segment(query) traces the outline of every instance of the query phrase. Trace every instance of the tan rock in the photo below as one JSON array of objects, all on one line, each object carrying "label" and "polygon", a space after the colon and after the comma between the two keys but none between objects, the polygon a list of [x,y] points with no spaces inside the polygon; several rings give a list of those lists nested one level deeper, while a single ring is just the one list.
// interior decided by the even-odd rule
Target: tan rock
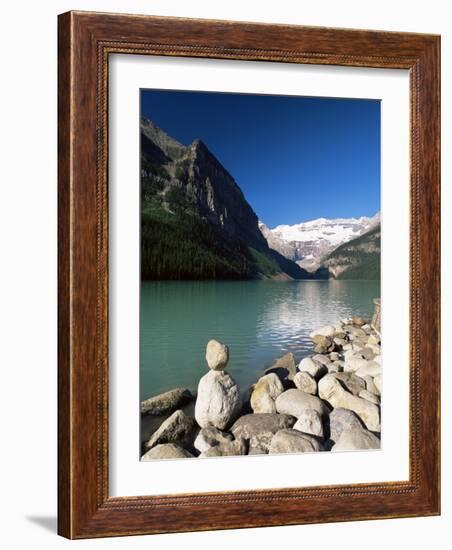
[{"label": "tan rock", "polygon": [[228,362],[229,358],[229,348],[225,344],[213,339],[208,342],[206,349],[206,360],[208,365],[210,369],[215,370],[223,370],[226,366]]},{"label": "tan rock", "polygon": [[292,453],[314,452],[321,451],[322,447],[315,437],[304,434],[296,430],[288,429],[286,430],[282,430],[276,433],[273,438],[269,450],[269,454]]},{"label": "tan rock", "polygon": [[[315,379],[307,372],[298,372],[295,376],[293,380],[294,383],[297,388],[309,394],[313,395],[317,395],[317,383]],[[276,406],[274,411],[276,413]]]},{"label": "tan rock", "polygon": [[281,394],[276,400],[276,409],[278,413],[291,415],[298,418],[308,409],[316,410],[321,416],[326,416],[329,412],[327,405],[322,400],[315,396],[306,393],[298,389],[289,389]]},{"label": "tan rock", "polygon": [[361,418],[368,429],[372,431],[380,431],[380,415],[378,406],[366,400],[356,396],[347,391],[336,378],[335,375],[329,374],[320,380],[318,386],[319,396],[330,404],[334,408],[339,407],[349,409],[355,412]]},{"label": "tan rock", "polygon": [[278,376],[274,373],[270,373],[260,378],[256,384],[250,398],[250,403],[254,413],[276,413],[275,399],[285,390]]}]

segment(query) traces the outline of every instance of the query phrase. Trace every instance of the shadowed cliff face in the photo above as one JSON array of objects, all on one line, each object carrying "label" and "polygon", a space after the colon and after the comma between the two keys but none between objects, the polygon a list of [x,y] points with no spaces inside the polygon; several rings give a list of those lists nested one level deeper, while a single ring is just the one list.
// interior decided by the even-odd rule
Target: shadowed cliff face
[{"label": "shadowed cliff face", "polygon": [[[180,240],[200,238],[200,243],[199,260],[207,262],[210,275],[205,277],[197,268],[193,278],[261,278],[306,278],[309,274],[294,263],[269,248],[266,240],[259,229],[258,218],[234,179],[200,139],[187,146],[182,145],[149,120],[141,119],[141,166],[142,218],[147,225],[142,229],[147,245],[145,257],[149,260],[146,278],[152,278],[152,252],[149,247],[152,236],[148,229],[158,222],[161,230],[161,223]],[[167,268],[161,274],[156,278],[165,278],[170,276]],[[191,277],[184,270],[182,278]],[[212,261],[216,267],[210,272]],[[185,235],[180,227],[186,226]],[[229,269],[232,263],[234,275]],[[224,260],[227,265],[219,266]]]}]

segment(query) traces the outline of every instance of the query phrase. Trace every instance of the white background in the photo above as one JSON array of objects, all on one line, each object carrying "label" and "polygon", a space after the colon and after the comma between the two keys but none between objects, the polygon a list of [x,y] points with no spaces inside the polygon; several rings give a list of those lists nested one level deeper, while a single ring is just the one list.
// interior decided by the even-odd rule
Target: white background
[{"label": "white background", "polygon": [[[2,376],[0,387],[2,461],[0,484],[1,491],[2,545],[8,548],[30,547],[51,549],[76,545],[89,548],[117,547],[158,549],[178,545],[197,549],[259,546],[270,549],[284,545],[330,545],[336,548],[379,549],[403,544],[414,550],[435,544],[440,549],[448,546],[452,532],[451,456],[450,432],[452,372],[445,360],[443,374],[443,513],[441,517],[199,533],[101,540],[72,543],[55,536],[56,494],[56,62],[56,14],[71,9],[81,9],[317,25],[442,33],[443,130],[442,143],[443,158],[442,173],[443,183],[451,180],[451,160],[445,156],[451,148],[450,130],[451,126],[450,85],[452,70],[452,24],[447,1],[397,2],[386,0],[375,2],[325,0],[321,2],[281,0],[277,2],[248,2],[231,0],[227,3],[200,1],[64,1],[8,3],[2,7],[2,85],[0,89],[1,172],[0,227],[1,242],[0,301],[0,361]],[[443,278],[447,283],[451,270],[452,186],[443,184]],[[451,333],[450,288],[448,283],[443,290],[443,339],[445,347]]]},{"label": "white background", "polygon": [[[408,460],[409,316],[409,80],[407,71],[313,66],[273,63],[187,59],[118,55],[110,59],[110,136],[109,192],[110,210],[110,377],[110,437],[110,494],[114,496],[204,492],[320,485],[408,480],[409,471]],[[190,89],[317,96],[353,97],[381,99],[382,240],[382,301],[398,307],[383,308],[383,361],[387,375],[383,376],[382,447],[379,451],[248,457],[244,459],[227,457],[196,460],[138,462],[137,443],[140,439],[138,417],[139,373],[139,170],[139,135],[137,128],[139,117],[139,88],[151,87],[166,89]],[[400,201],[394,200],[394,188]]]}]

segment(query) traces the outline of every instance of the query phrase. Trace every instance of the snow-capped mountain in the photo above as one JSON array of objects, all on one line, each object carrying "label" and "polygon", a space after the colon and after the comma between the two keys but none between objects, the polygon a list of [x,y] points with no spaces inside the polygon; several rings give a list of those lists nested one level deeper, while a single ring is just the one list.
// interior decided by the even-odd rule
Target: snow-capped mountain
[{"label": "snow-capped mountain", "polygon": [[279,225],[271,230],[261,222],[259,226],[270,247],[279,252],[286,257],[297,262],[303,268],[313,271],[319,267],[323,258],[339,246],[369,231],[380,223],[380,214],[371,217],[326,219],[322,218],[293,225]]}]

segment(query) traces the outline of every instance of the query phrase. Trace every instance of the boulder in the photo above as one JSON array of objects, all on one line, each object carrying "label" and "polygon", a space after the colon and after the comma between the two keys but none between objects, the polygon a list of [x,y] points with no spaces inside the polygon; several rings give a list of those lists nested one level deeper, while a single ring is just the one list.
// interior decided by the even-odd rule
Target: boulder
[{"label": "boulder", "polygon": [[263,434],[253,435],[249,440],[249,449],[248,454],[267,454],[274,434],[269,432]]},{"label": "boulder", "polygon": [[345,360],[344,369],[345,372],[355,372],[362,368],[366,367],[367,365],[367,361],[363,358],[355,354],[353,355],[345,356]]},{"label": "boulder", "polygon": [[226,366],[228,362],[229,358],[229,348],[224,344],[216,340],[212,339],[208,343],[206,347],[206,360],[209,368],[213,370],[223,370]]},{"label": "boulder", "polygon": [[148,461],[156,459],[164,459],[187,458],[194,458],[194,456],[190,453],[178,445],[171,443],[165,444],[159,444],[157,445],[147,452],[141,457],[141,461]]},{"label": "boulder", "polygon": [[335,327],[331,325],[329,325],[318,329],[310,333],[310,337],[312,340],[315,336],[319,335],[322,336],[331,337],[335,335],[336,331]]},{"label": "boulder", "polygon": [[211,370],[200,379],[195,407],[195,418],[201,428],[205,428],[209,426],[213,426],[221,430],[228,428],[234,421],[240,412],[241,406],[241,401],[239,389],[233,378],[228,374],[221,370]]},{"label": "boulder", "polygon": [[375,355],[375,351],[366,345],[360,352],[361,356],[368,361],[370,361],[374,359]]},{"label": "boulder", "polygon": [[351,320],[353,324],[354,325],[361,328],[362,327],[367,324],[366,320],[359,316],[353,316]]},{"label": "boulder", "polygon": [[378,396],[380,396],[380,392],[374,383],[374,381],[373,377],[367,375],[363,377],[366,383],[366,389],[372,393]]},{"label": "boulder", "polygon": [[343,331],[347,333],[350,340],[354,341],[358,339],[362,339],[363,341],[367,341],[367,335],[365,331],[361,328],[357,327],[353,325],[346,325],[343,327]]},{"label": "boulder", "polygon": [[358,396],[371,402],[372,403],[379,405],[380,401],[379,397],[375,394],[371,392],[366,389],[359,392]]},{"label": "boulder", "polygon": [[269,373],[259,379],[255,385],[250,398],[250,405],[254,413],[276,413],[275,400],[284,390],[282,383],[279,378],[275,373]]},{"label": "boulder", "polygon": [[368,338],[367,343],[371,345],[379,345],[380,343],[380,337],[375,333],[371,333]]},{"label": "boulder", "polygon": [[209,449],[203,452],[198,456],[201,458],[210,457],[233,456],[238,456],[247,454],[248,450],[248,443],[242,438],[232,441],[228,441],[215,446],[210,447]]},{"label": "boulder", "polygon": [[211,447],[215,446],[232,441],[234,439],[232,435],[226,432],[221,431],[214,427],[208,427],[200,430],[194,442],[194,446],[200,453],[207,451]]},{"label": "boulder", "polygon": [[316,410],[308,409],[302,413],[295,424],[294,423],[293,429],[299,431],[303,433],[308,434],[319,437],[323,439],[324,435],[324,431],[323,426],[322,419],[320,415]]},{"label": "boulder", "polygon": [[356,429],[344,430],[336,443],[331,450],[335,452],[338,451],[366,450],[371,449],[380,449],[380,439],[369,431],[363,428],[354,428]]},{"label": "boulder", "polygon": [[315,396],[306,393],[298,389],[289,389],[280,395],[276,400],[276,409],[278,413],[291,415],[297,418],[302,415],[302,413],[308,409],[316,410],[321,416],[326,416],[329,412],[327,405],[322,400]]},{"label": "boulder", "polygon": [[[293,381],[296,387],[297,388],[309,394],[313,395],[317,395],[317,383],[315,379],[307,372],[298,372],[294,377]],[[275,409],[273,412],[276,412],[276,406]],[[265,412],[264,410],[260,412]]]},{"label": "boulder", "polygon": [[373,379],[373,381],[377,389],[380,393],[381,395],[382,389],[382,383],[381,374],[377,374]]},{"label": "boulder", "polygon": [[319,353],[319,354],[314,355],[312,358],[315,362],[319,363],[327,367],[331,362],[331,359],[327,356]]},{"label": "boulder", "polygon": [[258,436],[268,434],[272,435],[282,429],[291,428],[294,424],[296,420],[293,416],[282,414],[246,414],[248,415],[241,416],[233,425],[230,430],[235,438],[239,438],[250,439],[254,436]]},{"label": "boulder", "polygon": [[355,395],[358,395],[360,391],[366,389],[366,384],[364,380],[355,374],[351,372],[343,372],[339,373],[332,373],[333,376],[340,381],[345,388],[351,393]]},{"label": "boulder", "polygon": [[292,453],[315,452],[323,450],[323,448],[316,438],[307,434],[303,434],[296,430],[288,429],[286,430],[281,430],[274,435],[269,449],[269,454]]},{"label": "boulder", "polygon": [[355,371],[355,374],[360,377],[363,378],[368,375],[374,377],[378,374],[382,373],[381,372],[381,365],[378,363],[374,361],[368,361],[366,365],[362,367]]},{"label": "boulder", "polygon": [[347,431],[355,429],[364,429],[363,423],[357,415],[352,410],[339,407],[334,409],[329,416],[330,438],[333,442],[337,442],[339,439],[343,431]]},{"label": "boulder", "polygon": [[268,451],[260,447],[252,447],[251,444],[250,444],[248,452],[248,455],[263,455],[268,454]]},{"label": "boulder", "polygon": [[342,349],[347,345],[347,341],[344,338],[338,337],[337,336],[333,338],[333,341],[337,348],[342,348]]},{"label": "boulder", "polygon": [[327,368],[322,364],[309,357],[306,357],[300,361],[298,368],[300,372],[308,372],[313,378],[318,379],[322,376],[327,373]]},{"label": "boulder", "polygon": [[336,373],[343,372],[343,366],[341,361],[335,361],[334,363],[330,363],[330,365],[328,365],[328,373]]},{"label": "boulder", "polygon": [[[366,400],[356,396],[346,390],[333,374],[328,374],[319,381],[318,388],[320,397],[328,402],[333,408],[340,407],[349,409],[355,412],[361,419],[370,431],[380,431],[380,414],[378,406]],[[285,394],[281,394],[279,399]],[[278,409],[278,400],[277,407]]]},{"label": "boulder", "polygon": [[292,381],[297,371],[294,357],[292,353],[287,353],[280,358],[269,368],[265,370],[265,374],[275,373],[280,379],[283,383],[288,380]]},{"label": "boulder", "polygon": [[315,345],[314,349],[316,353],[320,354],[324,354],[329,352],[334,351],[335,347],[334,341],[333,341],[332,337],[325,336],[319,335],[315,335],[312,339]]},{"label": "boulder", "polygon": [[176,388],[150,398],[141,402],[141,414],[160,415],[171,412],[181,407],[191,400],[193,396],[189,389],[185,388]]},{"label": "boulder", "polygon": [[177,443],[183,446],[192,446],[198,427],[194,419],[186,415],[182,410],[176,411],[160,425],[160,427],[155,431],[146,444],[146,448],[149,449],[159,444],[173,443]]}]

